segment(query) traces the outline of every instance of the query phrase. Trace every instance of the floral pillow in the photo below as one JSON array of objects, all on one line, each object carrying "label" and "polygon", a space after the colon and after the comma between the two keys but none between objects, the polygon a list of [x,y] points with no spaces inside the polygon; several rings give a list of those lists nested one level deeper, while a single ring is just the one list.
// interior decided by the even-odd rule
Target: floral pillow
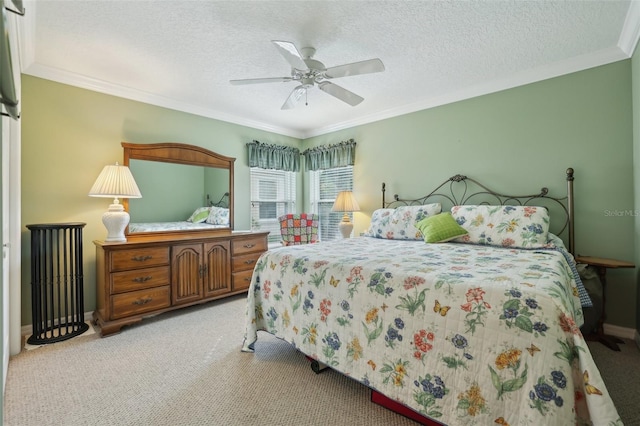
[{"label": "floral pillow", "polygon": [[479,244],[519,248],[534,248],[543,247],[547,243],[549,227],[549,216],[548,211],[545,207],[529,206],[502,206],[480,205],[468,205],[464,206],[454,206],[451,210],[452,215],[461,226],[467,230],[468,234],[453,241]]},{"label": "floral pillow", "polygon": [[201,208],[197,208],[187,220],[188,222],[199,223],[205,222],[208,217],[210,213],[210,208],[208,207],[199,207]]},{"label": "floral pillow", "polygon": [[229,225],[229,208],[215,207],[215,206],[210,208],[210,213],[206,219],[206,223],[217,225]]},{"label": "floral pillow", "polygon": [[423,240],[423,234],[416,228],[415,224],[426,217],[433,216],[441,212],[441,203],[433,203],[433,204],[414,206],[401,206],[394,209],[386,208],[375,210],[372,216],[370,226],[365,235],[372,237],[385,239],[408,240]]}]

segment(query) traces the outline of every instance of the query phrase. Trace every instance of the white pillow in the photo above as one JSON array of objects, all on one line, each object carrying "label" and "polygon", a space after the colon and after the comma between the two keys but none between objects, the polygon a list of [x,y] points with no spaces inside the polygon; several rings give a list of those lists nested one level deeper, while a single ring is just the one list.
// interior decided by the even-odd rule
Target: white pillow
[{"label": "white pillow", "polygon": [[216,207],[214,206],[210,208],[210,213],[206,219],[206,223],[217,225],[229,225],[229,208]]}]

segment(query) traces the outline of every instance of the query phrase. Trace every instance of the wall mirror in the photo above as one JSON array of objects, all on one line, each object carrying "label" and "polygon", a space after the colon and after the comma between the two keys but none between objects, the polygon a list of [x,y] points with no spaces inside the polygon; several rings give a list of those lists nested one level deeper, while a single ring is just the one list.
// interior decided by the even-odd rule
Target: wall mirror
[{"label": "wall mirror", "polygon": [[130,237],[164,234],[174,234],[202,232],[212,233],[227,232],[233,229],[234,208],[233,195],[235,158],[227,157],[200,147],[180,143],[136,144],[121,142],[124,150],[123,162],[131,171],[142,194],[142,198],[121,200],[130,215],[130,223],[126,233]]}]

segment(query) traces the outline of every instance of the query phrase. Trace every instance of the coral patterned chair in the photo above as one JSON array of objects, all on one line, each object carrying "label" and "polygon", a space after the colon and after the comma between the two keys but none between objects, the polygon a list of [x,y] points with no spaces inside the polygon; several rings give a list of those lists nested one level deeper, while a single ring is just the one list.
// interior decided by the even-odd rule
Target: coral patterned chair
[{"label": "coral patterned chair", "polygon": [[318,232],[319,218],[318,214],[301,213],[297,214],[286,214],[279,217],[280,228],[282,239],[282,245],[285,246],[306,244],[319,242]]}]

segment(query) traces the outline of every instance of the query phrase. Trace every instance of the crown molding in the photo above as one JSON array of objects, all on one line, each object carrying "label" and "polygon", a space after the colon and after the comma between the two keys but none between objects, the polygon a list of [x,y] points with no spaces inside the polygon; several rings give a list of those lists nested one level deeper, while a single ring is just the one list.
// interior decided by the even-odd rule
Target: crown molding
[{"label": "crown molding", "polygon": [[629,57],[620,47],[614,47],[536,68],[519,73],[470,86],[458,91],[426,99],[419,102],[390,109],[353,120],[341,122],[328,126],[307,131],[298,131],[240,117],[203,107],[91,78],[62,70],[33,63],[24,70],[25,74],[105,94],[210,118],[300,139],[304,139],[407,114],[440,106],[560,76],[623,60]]},{"label": "crown molding", "polygon": [[528,70],[523,72],[472,85],[457,91],[433,97],[414,103],[393,108],[356,119],[337,123],[332,125],[306,131],[301,131],[277,126],[237,116],[119,85],[68,72],[60,69],[44,66],[35,62],[35,17],[37,8],[35,2],[27,1],[28,12],[19,20],[21,36],[20,54],[21,70],[26,74],[93,91],[218,120],[300,139],[304,139],[374,122],[492,93],[584,70],[630,58],[640,38],[640,1],[631,1],[617,46]]},{"label": "crown molding", "polygon": [[391,109],[357,119],[305,132],[303,138],[307,138],[321,135],[398,116],[432,108],[525,85],[611,63],[626,59],[629,57],[618,47],[614,47],[593,53],[583,55],[566,60],[535,68],[522,72],[467,87],[461,90],[434,97],[415,103]]},{"label": "crown molding", "polygon": [[618,46],[629,58],[633,55],[640,36],[640,2],[636,1],[631,1],[618,42]]},{"label": "crown molding", "polygon": [[37,11],[36,1],[26,0],[26,14],[19,20],[20,44],[20,69],[25,74],[101,93],[188,113],[278,134],[302,139],[302,133],[292,129],[275,126],[269,124],[240,117],[214,110],[123,86],[110,83],[78,74],[72,73],[56,68],[44,66],[35,62],[35,27]]},{"label": "crown molding", "polygon": [[443,105],[528,84],[576,72],[630,58],[633,54],[640,37],[640,1],[631,1],[618,42],[617,47],[607,49],[536,68],[510,76],[470,86],[459,91],[432,98],[416,103],[384,111],[354,120],[312,130],[304,133],[303,138],[318,136],[356,126],[362,125]]},{"label": "crown molding", "polygon": [[302,139],[304,133],[292,129],[275,126],[265,123],[225,113],[208,108],[183,102],[142,91],[66,71],[56,68],[44,66],[35,61],[35,27],[37,11],[36,1],[26,0],[26,14],[18,20],[20,50],[19,55],[21,73],[101,93],[188,113],[286,136]]},{"label": "crown molding", "polygon": [[269,124],[240,117],[192,104],[115,84],[51,67],[44,66],[37,63],[33,63],[24,70],[25,74],[97,92],[170,109],[240,125],[296,138],[301,139],[303,134],[291,129],[274,126]]}]

